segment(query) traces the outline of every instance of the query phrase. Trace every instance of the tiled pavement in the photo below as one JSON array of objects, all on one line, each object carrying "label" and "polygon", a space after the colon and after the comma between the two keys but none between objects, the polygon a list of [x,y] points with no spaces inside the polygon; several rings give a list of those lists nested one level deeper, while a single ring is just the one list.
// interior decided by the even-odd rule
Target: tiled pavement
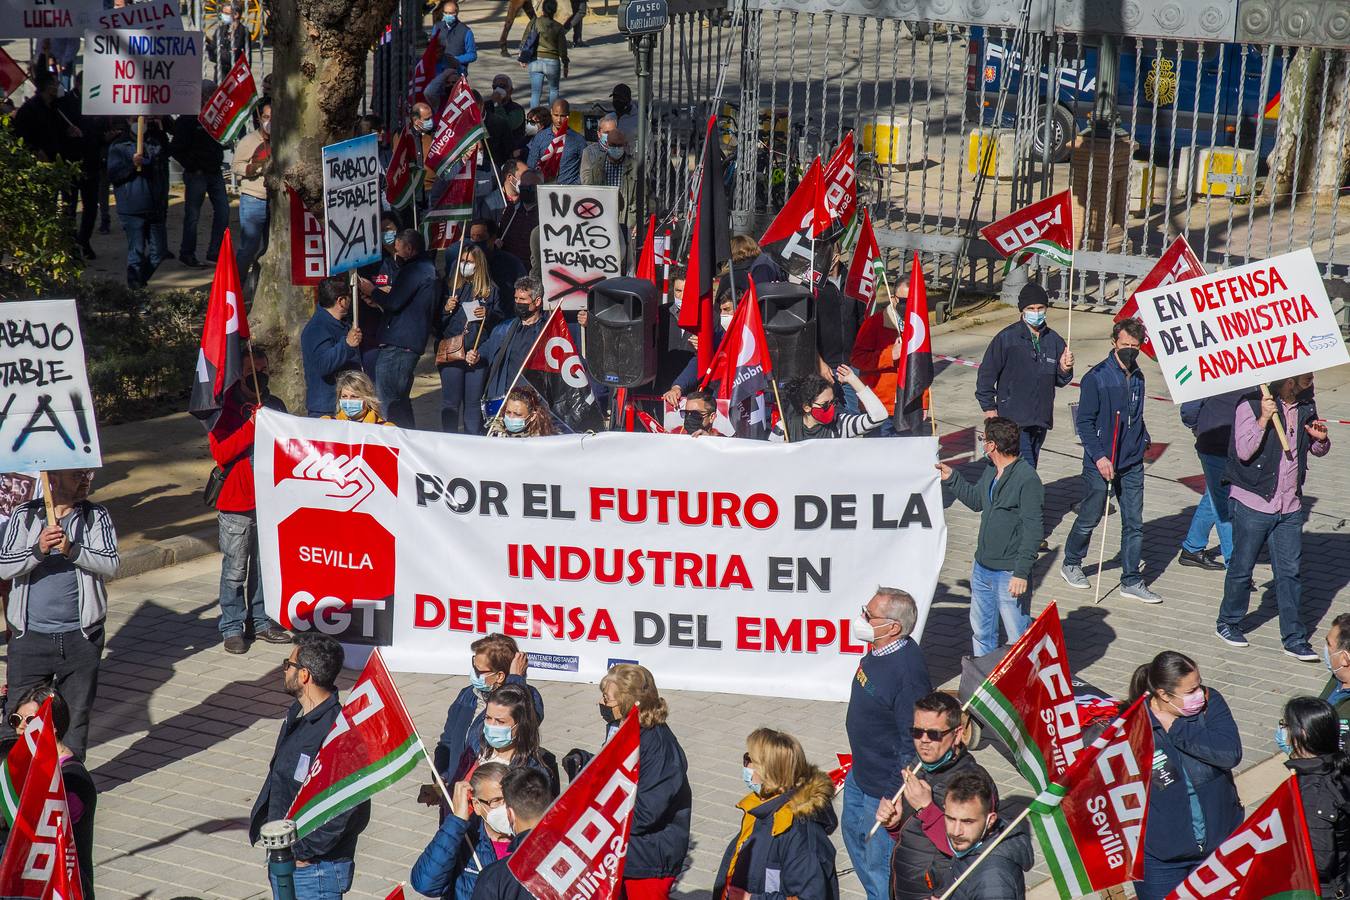
[{"label": "tiled pavement", "polygon": [[[101,897],[244,898],[267,896],[261,853],[246,846],[246,819],[266,766],[285,703],[278,667],[286,649],[258,644],[247,657],[230,657],[218,647],[214,611],[218,556],[113,584],[108,645],[89,761],[103,791],[97,817],[96,879]],[[1213,617],[1222,586],[1222,575],[1181,568],[1173,562],[1197,495],[1176,480],[1200,471],[1172,405],[1150,401],[1146,414],[1156,443],[1167,445],[1151,468],[1146,490],[1146,575],[1167,602],[1150,608],[1111,592],[1094,608],[1090,592],[1069,590],[1054,572],[1078,492],[1079,453],[1070,433],[1067,405],[1078,391],[1061,391],[1058,429],[1052,433],[1040,469],[1048,487],[1051,553],[1039,565],[1035,610],[1057,599],[1075,672],[1102,687],[1122,693],[1133,667],[1167,646],[1196,656],[1206,682],[1229,698],[1243,733],[1246,768],[1274,753],[1271,734],[1284,698],[1320,688],[1326,670],[1280,654],[1272,595],[1257,595],[1252,649],[1231,651],[1213,636]],[[689,755],[695,800],[692,864],[678,886],[679,894],[707,896],[722,849],[736,824],[732,806],[742,795],[739,761],[744,734],[763,724],[798,734],[812,760],[825,765],[846,748],[843,704],[672,691],[671,723]],[[1313,513],[1304,546],[1305,600],[1309,623],[1319,628],[1350,573],[1343,519],[1350,518],[1350,490],[1339,476],[1350,426],[1334,429],[1332,456],[1313,462],[1308,486]],[[353,897],[380,898],[406,873],[435,827],[435,813],[412,802],[422,773],[380,796],[360,849]],[[961,653],[969,653],[968,574],[978,520],[961,508],[949,515],[949,551],[923,646],[937,682],[953,680]],[[545,744],[560,755],[574,745],[594,749],[601,731],[594,687],[539,682],[548,710],[543,729]],[[399,675],[399,685],[425,738],[435,741],[448,701],[466,681],[460,677]],[[942,434],[971,428],[979,416],[972,399],[975,369],[952,365],[940,372],[934,396]],[[935,331],[937,351],[977,360],[988,339],[1013,314],[995,308]],[[1104,355],[1106,318],[1081,314],[1074,323],[1080,373]],[[1325,376],[1321,392],[1324,415],[1350,418],[1350,400]],[[1000,759],[985,753],[1006,793],[1026,793],[1023,784]],[[841,880],[847,895],[862,896],[850,874]]]}]

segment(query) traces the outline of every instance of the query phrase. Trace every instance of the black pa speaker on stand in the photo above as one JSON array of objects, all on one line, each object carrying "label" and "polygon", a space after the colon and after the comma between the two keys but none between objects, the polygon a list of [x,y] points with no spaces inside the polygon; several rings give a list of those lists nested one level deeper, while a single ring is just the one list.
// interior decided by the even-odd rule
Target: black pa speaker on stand
[{"label": "black pa speaker on stand", "polygon": [[660,295],[655,285],[644,279],[619,277],[603,280],[589,291],[587,305],[589,315],[585,331],[587,368],[594,379],[608,386],[629,388],[649,382],[655,377],[657,360],[657,331]]},{"label": "black pa speaker on stand", "polygon": [[774,282],[756,285],[767,344],[774,371],[774,376],[780,384],[788,380],[818,372],[817,326],[815,297],[807,286],[786,282]]}]

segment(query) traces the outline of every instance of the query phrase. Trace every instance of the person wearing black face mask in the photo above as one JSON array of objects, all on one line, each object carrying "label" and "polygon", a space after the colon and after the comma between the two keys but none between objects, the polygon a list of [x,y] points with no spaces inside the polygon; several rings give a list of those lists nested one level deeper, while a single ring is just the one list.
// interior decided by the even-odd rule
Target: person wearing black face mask
[{"label": "person wearing black face mask", "polygon": [[719,435],[713,426],[716,412],[715,400],[711,391],[705,390],[696,390],[687,395],[684,400],[684,415],[683,434],[695,437]]},{"label": "person wearing black face mask", "polygon": [[888,418],[885,406],[872,390],[862,382],[849,366],[841,365],[834,372],[839,383],[849,385],[856,393],[864,412],[857,414],[840,413],[836,401],[835,386],[818,375],[809,375],[789,381],[781,390],[787,409],[770,435],[769,441],[788,442],[826,438],[848,438],[859,437],[880,426]]},{"label": "person wearing black face mask", "polygon": [[687,775],[688,764],[685,754],[667,722],[668,704],[658,693],[652,673],[641,665],[623,663],[612,666],[601,681],[600,715],[606,726],[606,743],[636,705],[640,729],[637,790],[630,839],[623,876],[625,894],[632,900],[666,900],[689,850],[692,802],[692,794]]},{"label": "person wearing black face mask", "polygon": [[1141,573],[1141,560],[1143,525],[1144,457],[1151,440],[1144,418],[1145,383],[1136,361],[1146,334],[1143,324],[1137,319],[1125,319],[1112,328],[1112,353],[1083,377],[1076,425],[1084,450],[1082,478],[1085,490],[1073,528],[1065,545],[1060,575],[1073,589],[1088,589],[1092,584],[1081,569],[1095,529],[1106,507],[1108,488],[1114,491],[1121,511],[1121,594],[1151,604],[1162,603],[1162,598],[1146,586]]},{"label": "person wearing black face mask", "polygon": [[209,434],[210,449],[217,466],[224,473],[223,482],[216,504],[222,562],[219,628],[225,651],[241,655],[248,650],[245,627],[251,614],[254,638],[270,643],[288,643],[291,636],[268,617],[264,609],[258,572],[259,562],[252,458],[255,434],[255,414],[260,407],[287,413],[285,405],[268,391],[267,357],[262,348],[255,346],[243,356],[240,379],[227,394],[222,410]]},{"label": "person wearing black face mask", "polygon": [[514,289],[513,316],[510,320],[498,324],[476,350],[469,350],[465,357],[468,366],[476,366],[480,359],[487,360],[490,366],[485,392],[485,419],[491,420],[497,413],[505,397],[523,366],[538,336],[542,332],[546,318],[543,312],[543,288],[541,282],[530,275],[517,281]]},{"label": "person wearing black face mask", "polygon": [[[531,260],[531,236],[539,224],[539,214],[537,202],[537,186],[541,180],[538,173],[521,162],[515,162],[515,173],[507,178],[507,192],[509,201],[500,218],[500,249],[518,259],[523,267],[529,268]],[[512,190],[510,186],[513,181],[515,197],[511,197]]]}]

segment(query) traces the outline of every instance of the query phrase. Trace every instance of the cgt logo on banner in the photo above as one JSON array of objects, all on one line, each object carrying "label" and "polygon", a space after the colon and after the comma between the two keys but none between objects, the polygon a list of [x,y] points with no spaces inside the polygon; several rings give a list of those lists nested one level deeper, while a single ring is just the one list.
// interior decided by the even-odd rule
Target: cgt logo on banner
[{"label": "cgt logo on banner", "polygon": [[75,299],[14,302],[0,304],[0,414],[0,472],[17,472],[95,467],[102,465]]},{"label": "cgt logo on banner", "polygon": [[1350,362],[1312,250],[1307,248],[1288,254],[1138,293],[1139,316],[1147,327],[1172,398],[1178,404]]},{"label": "cgt logo on banner", "polygon": [[273,480],[294,503],[276,525],[281,603],[278,620],[285,628],[301,631],[313,629],[353,644],[387,646],[392,642],[393,598],[395,587],[395,537],[382,523],[397,513],[398,479],[397,450],[377,445],[291,440],[274,444]]},{"label": "cgt logo on banner", "polygon": [[[917,599],[920,637],[947,543],[933,437],[918,438],[902,456],[872,442],[849,442],[845,466],[837,448],[810,441],[783,447],[739,441],[680,440],[620,433],[495,442],[487,454],[478,438],[301,418],[261,410],[257,420],[255,467],[263,583],[269,613],[290,628],[301,622],[367,643],[390,644],[384,658],[393,670],[465,674],[470,642],[492,631],[514,636],[561,680],[594,683],[614,658],[633,659],[660,670],[670,687],[816,699],[844,700],[864,646],[849,638],[849,619],[880,583],[904,588]],[[802,470],[816,472],[809,488],[793,488]]]},{"label": "cgt logo on banner", "polygon": [[618,217],[618,187],[539,185],[539,241],[545,300],[552,304],[560,303],[564,310],[585,309],[588,291],[602,280],[622,274],[623,254]]}]

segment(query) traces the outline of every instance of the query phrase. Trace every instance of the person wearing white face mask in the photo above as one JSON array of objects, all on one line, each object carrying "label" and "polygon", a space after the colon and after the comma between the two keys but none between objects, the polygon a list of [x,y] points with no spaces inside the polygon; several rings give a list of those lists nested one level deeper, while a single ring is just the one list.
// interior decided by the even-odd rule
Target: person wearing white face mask
[{"label": "person wearing white face mask", "polygon": [[1138,667],[1131,680],[1129,699],[1122,705],[1122,712],[1141,697],[1146,697],[1155,750],[1147,813],[1148,826],[1144,843],[1143,879],[1134,883],[1137,900],[1163,900],[1238,827],[1244,817],[1232,773],[1243,757],[1240,735],[1228,705],[1217,689],[1204,687],[1197,664],[1184,654],[1168,650],[1157,655],[1151,662]]},{"label": "person wearing white face mask", "polygon": [[205,54],[208,68],[204,67],[203,76],[209,77],[217,84],[221,83],[233,67],[240,54],[248,58],[250,38],[248,26],[237,17],[235,7],[231,0],[225,0],[218,7],[218,22],[208,33],[204,42]]},{"label": "person wearing white face mask", "polygon": [[449,815],[445,816],[436,834],[413,866],[409,880],[413,888],[423,895],[448,900],[465,900],[471,896],[476,882],[484,867],[508,855],[511,843],[510,825],[501,784],[510,770],[500,763],[485,763],[477,768],[467,780],[454,783]]},{"label": "person wearing white face mask", "polygon": [[1323,661],[1331,675],[1320,696],[1335,708],[1342,723],[1342,735],[1350,734],[1350,613],[1341,613],[1333,619],[1327,633],[1323,650]]},{"label": "person wearing white face mask", "polygon": [[1047,322],[1048,296],[1040,285],[1030,282],[1022,288],[1018,298],[1019,320],[1007,326],[992,339],[983,356],[977,374],[975,397],[986,417],[1002,416],[1017,422],[1021,428],[1020,455],[1035,468],[1047,432],[1052,428],[1055,390],[1072,383],[1074,359],[1064,340]]},{"label": "person wearing white face mask", "polygon": [[895,842],[884,829],[867,839],[875,823],[881,799],[894,797],[901,786],[901,772],[914,761],[915,749],[911,734],[915,702],[933,691],[923,652],[911,637],[919,616],[913,596],[900,589],[881,586],[851,624],[852,640],[868,645],[854,676],[846,719],[846,727],[854,764],[844,782],[841,830],[846,849],[869,900],[888,900],[890,861]]},{"label": "person wearing white face mask", "polygon": [[[511,852],[515,851],[541,819],[557,794],[550,789],[547,777],[536,769],[514,769],[504,777],[501,784],[505,811],[505,824],[511,837]],[[472,900],[533,900],[533,897],[509,869],[509,855],[488,865],[479,876],[472,892]],[[501,825],[502,815],[493,813],[496,824]]]},{"label": "person wearing white face mask", "polygon": [[582,184],[619,187],[619,218],[623,233],[628,234],[636,227],[636,211],[633,203],[636,187],[636,161],[627,135],[615,126],[606,133],[603,143],[589,145],[583,153],[580,180]]}]

